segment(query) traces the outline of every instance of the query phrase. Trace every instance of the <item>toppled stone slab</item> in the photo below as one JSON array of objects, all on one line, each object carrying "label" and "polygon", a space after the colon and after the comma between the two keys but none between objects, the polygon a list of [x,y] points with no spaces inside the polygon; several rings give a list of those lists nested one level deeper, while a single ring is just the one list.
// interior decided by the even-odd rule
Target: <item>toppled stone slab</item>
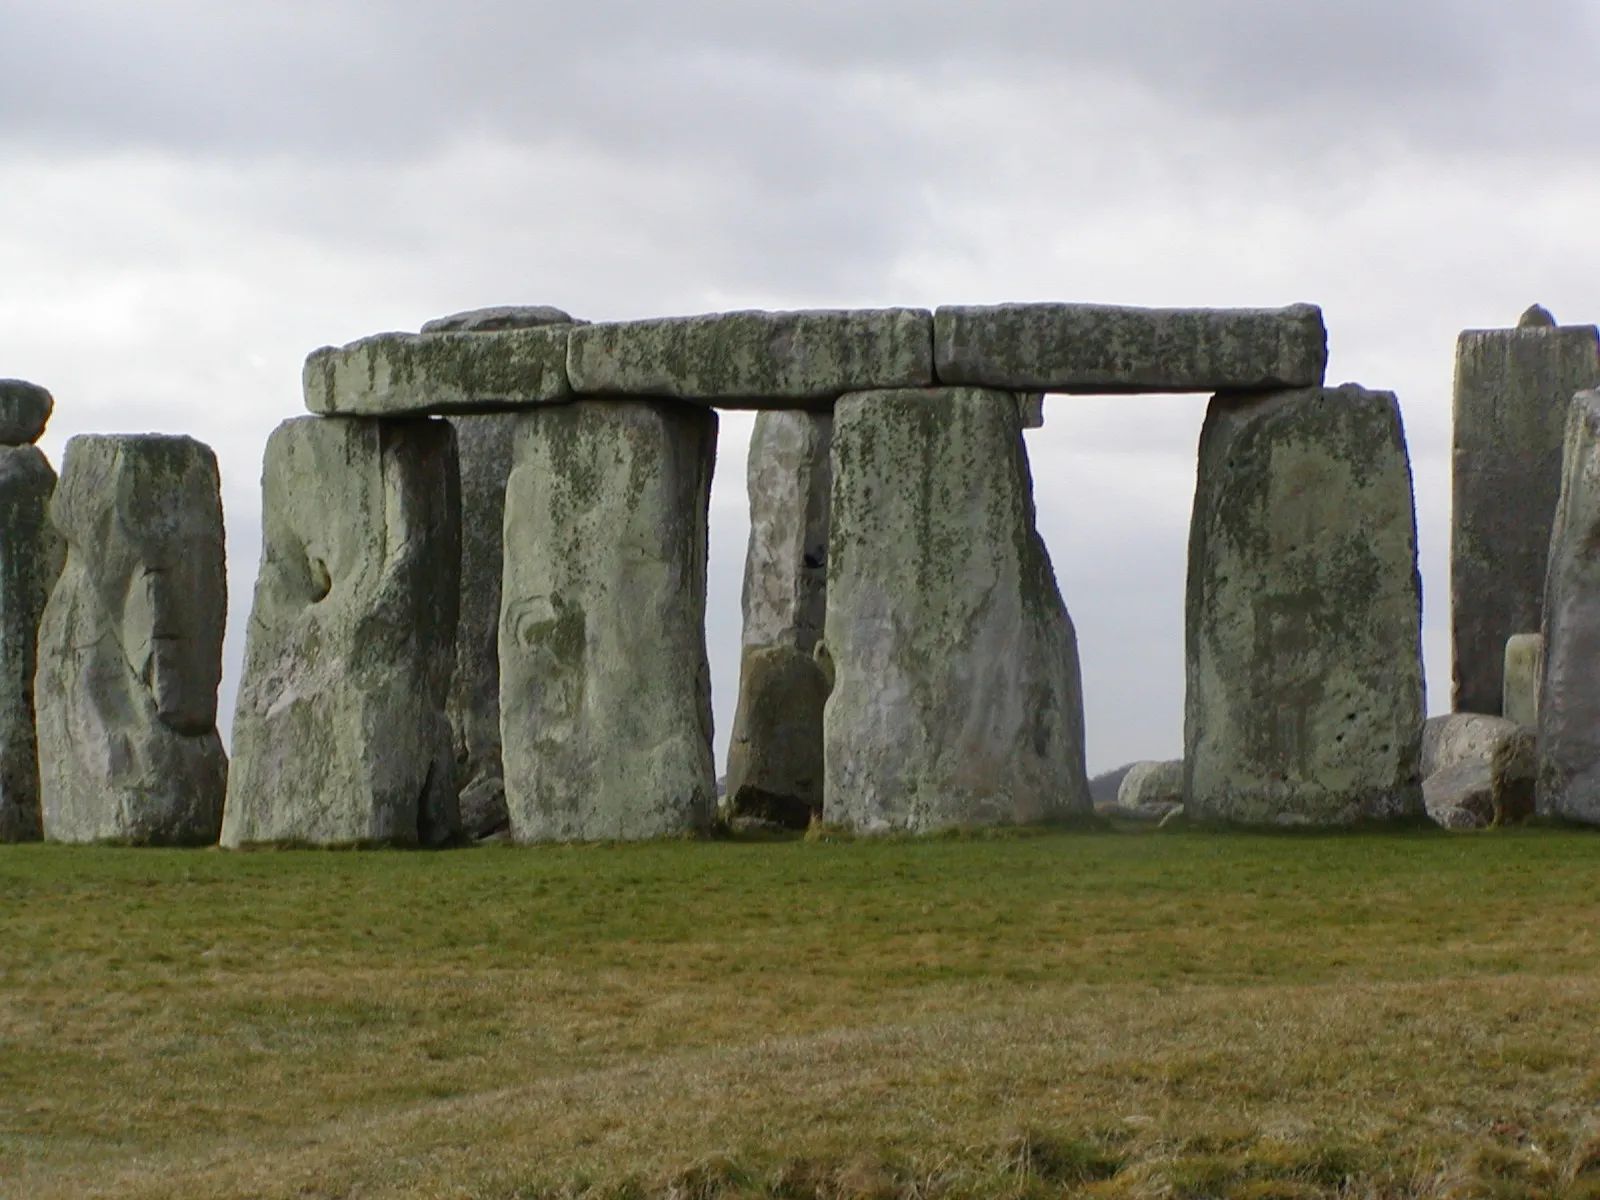
[{"label": "toppled stone slab", "polygon": [[1562,447],[1569,405],[1575,392],[1600,384],[1600,331],[1594,326],[1556,326],[1547,312],[1534,306],[1515,329],[1467,330],[1458,339],[1454,392],[1453,453],[1453,522],[1451,552],[1451,608],[1453,651],[1453,709],[1497,714],[1503,701],[1503,654],[1509,636],[1541,628],[1547,551],[1561,478]]},{"label": "toppled stone slab", "polygon": [[1566,424],[1561,482],[1549,545],[1548,570],[1544,586],[1544,668],[1537,715],[1539,770],[1536,807],[1540,815],[1600,825],[1600,558],[1593,550],[1600,541],[1600,390],[1579,392],[1572,400]]},{"label": "toppled stone slab", "polygon": [[34,444],[42,435],[53,409],[54,402],[51,393],[39,385],[16,379],[0,379],[0,445],[19,446]]},{"label": "toppled stone slab", "polygon": [[1544,639],[1540,633],[1515,634],[1507,640],[1504,658],[1501,712],[1506,718],[1524,726],[1533,727],[1537,726],[1538,698],[1544,659]]},{"label": "toppled stone slab", "polygon": [[65,563],[40,620],[35,692],[44,837],[65,842],[121,841],[142,844],[206,844],[216,841],[229,769],[215,724],[226,606],[224,535],[217,464],[211,449],[186,436],[76,436],[67,445],[61,477],[50,508],[52,522],[67,544]]},{"label": "toppled stone slab", "polygon": [[1326,334],[1320,309],[1307,303],[1274,309],[1157,309],[1069,303],[1015,303],[990,306],[950,306],[938,308],[934,317],[936,374],[941,383],[979,385],[1029,391],[1101,394],[1285,389],[1322,384],[1327,361]]},{"label": "toppled stone slab", "polygon": [[1450,829],[1476,829],[1526,819],[1534,810],[1537,757],[1533,731],[1508,719],[1485,714],[1458,713],[1429,719],[1424,725],[1419,758],[1425,807],[1431,819]]},{"label": "toppled stone slab", "polygon": [[867,389],[923,385],[933,382],[931,314],[925,309],[750,311],[589,325],[572,330],[567,369],[574,392],[596,395],[622,394],[676,398],[732,408],[828,408],[840,393]]},{"label": "toppled stone slab", "polygon": [[571,397],[566,375],[567,341],[571,326],[550,324],[485,332],[464,329],[433,333],[383,333],[339,347],[323,347],[308,356],[302,373],[307,410],[324,415],[384,417],[512,410],[565,401]]},{"label": "toppled stone slab", "polygon": [[729,748],[727,789],[731,814],[755,816],[802,828],[823,809],[823,709],[828,693],[827,679],[813,655],[825,622],[828,528],[831,485],[831,415],[799,412],[765,412],[756,416],[746,474],[751,523],[743,586],[743,626],[739,699]]},{"label": "toppled stone slab", "polygon": [[1190,541],[1186,614],[1186,810],[1190,819],[1260,825],[1345,825],[1362,820],[1421,815],[1417,748],[1423,720],[1420,597],[1411,478],[1398,406],[1393,395],[1348,385],[1255,396],[1226,394],[1212,399],[1203,428]]},{"label": "toppled stone slab", "polygon": [[1117,804],[1119,808],[1145,811],[1159,818],[1172,808],[1182,806],[1184,765],[1182,760],[1136,762],[1131,766],[1118,789]]},{"label": "toppled stone slab", "polygon": [[234,763],[221,839],[226,846],[268,843],[435,845],[454,838],[459,826],[447,705],[459,602],[459,487],[452,426],[440,421],[300,418],[284,422],[268,439],[263,470],[263,545],[233,730]]},{"label": "toppled stone slab", "polygon": [[57,481],[54,470],[36,446],[0,447],[0,842],[32,841],[42,836],[34,695],[38,627],[46,602],[61,569],[65,546],[49,518],[49,504]]},{"label": "toppled stone slab", "polygon": [[518,417],[513,468],[506,488],[504,571],[499,639],[502,749],[511,833],[516,842],[637,839],[708,829],[715,812],[716,781],[711,747],[712,719],[704,630],[708,502],[717,424],[715,413],[694,406],[607,399],[539,410]]},{"label": "toppled stone slab", "polygon": [[582,324],[563,310],[547,305],[532,306],[493,306],[463,311],[427,321],[421,326],[421,333],[426,334],[446,332],[493,332],[511,329],[536,328],[553,325]]},{"label": "toppled stone slab", "polygon": [[1016,398],[1008,392],[955,388],[874,392],[840,397],[834,417],[832,502],[825,643],[819,653],[835,675],[825,714],[825,818],[864,832],[921,831],[953,826],[1027,822],[1091,811],[1084,765],[1081,687],[1075,633],[1035,524],[1031,482]]}]

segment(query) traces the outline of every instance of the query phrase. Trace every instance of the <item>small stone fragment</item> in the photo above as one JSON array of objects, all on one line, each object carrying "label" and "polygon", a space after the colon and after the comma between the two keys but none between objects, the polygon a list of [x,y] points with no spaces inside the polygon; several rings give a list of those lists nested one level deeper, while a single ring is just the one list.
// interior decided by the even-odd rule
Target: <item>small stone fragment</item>
[{"label": "small stone fragment", "polygon": [[1537,726],[1538,698],[1544,659],[1544,638],[1538,633],[1515,634],[1507,640],[1504,659],[1502,702],[1502,713],[1506,718],[1524,726],[1533,727]]},{"label": "small stone fragment", "polygon": [[493,306],[464,311],[427,321],[420,329],[423,334],[447,332],[491,332],[559,325],[581,324],[586,322],[577,322],[566,312],[553,306],[540,305],[536,306]]},{"label": "small stone fragment", "polygon": [[0,379],[0,445],[15,446],[34,444],[42,434],[53,410],[53,398],[47,390],[39,385],[16,379]]},{"label": "small stone fragment", "polygon": [[50,506],[52,522],[66,543],[65,563],[40,620],[36,690],[42,817],[45,838],[67,842],[119,841],[140,844],[207,844],[216,841],[229,768],[215,724],[226,606],[224,535],[217,464],[211,449],[185,436],[76,436],[67,444],[61,478]]},{"label": "small stone fragment", "polygon": [[1540,328],[1554,328],[1557,324],[1552,314],[1541,305],[1534,304],[1524,311],[1519,319],[1517,328],[1521,329]]}]

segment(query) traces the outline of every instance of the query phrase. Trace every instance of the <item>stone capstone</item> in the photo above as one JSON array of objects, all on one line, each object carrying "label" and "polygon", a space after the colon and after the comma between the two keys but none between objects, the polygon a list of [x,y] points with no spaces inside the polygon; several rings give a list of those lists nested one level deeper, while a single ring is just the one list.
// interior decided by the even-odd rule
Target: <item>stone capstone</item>
[{"label": "stone capstone", "polygon": [[1447,829],[1480,829],[1500,822],[1523,820],[1533,813],[1537,762],[1534,733],[1510,720],[1485,714],[1458,713],[1429,719],[1423,727],[1419,761],[1425,807],[1430,818]]},{"label": "stone capstone", "polygon": [[830,483],[831,416],[798,412],[763,412],[755,419],[746,474],[751,523],[743,587],[743,628],[739,698],[728,757],[728,806],[733,815],[759,817],[802,828],[822,811],[823,800],[823,709],[828,693],[827,679],[813,655],[825,622]]},{"label": "stone capstone", "polygon": [[54,470],[36,446],[0,447],[0,842],[36,840],[42,836],[34,696],[37,634],[42,612],[63,564],[64,544],[49,518],[49,504],[57,481]]},{"label": "stone capstone", "polygon": [[716,784],[711,745],[712,721],[704,629],[708,505],[717,423],[714,412],[691,406],[603,398],[519,415],[505,501],[504,566],[499,637],[502,749],[511,834],[519,842],[651,838],[707,829],[714,817]]},{"label": "stone capstone", "polygon": [[462,329],[443,332],[378,334],[340,347],[323,347],[308,356],[302,373],[307,410],[324,415],[392,417],[521,409],[570,399],[566,370],[568,326],[547,324],[485,332]]},{"label": "stone capstone", "polygon": [[1183,805],[1183,787],[1184,765],[1182,760],[1136,762],[1129,769],[1118,789],[1116,815],[1128,815],[1149,819],[1159,820]]},{"label": "stone capstone", "polygon": [[956,388],[875,392],[841,397],[835,410],[826,623],[821,657],[834,678],[825,713],[825,819],[865,832],[920,831],[954,826],[1036,821],[1091,811],[1084,768],[1082,699],[1075,633],[1035,526],[1030,476],[1016,397],[1006,391]]},{"label": "stone capstone", "polygon": [[981,385],[1031,391],[1082,393],[1193,392],[1284,389],[1322,384],[1326,363],[1326,334],[1320,309],[1304,303],[1277,309],[1157,309],[1069,303],[1013,303],[990,306],[946,306],[935,311],[935,370],[940,383]]},{"label": "stone capstone", "polygon": [[1575,392],[1600,384],[1600,333],[1595,326],[1555,326],[1547,313],[1529,311],[1516,329],[1468,330],[1459,336],[1454,386],[1453,519],[1451,554],[1451,608],[1453,651],[1453,709],[1498,714],[1502,701],[1503,651],[1511,635],[1541,628],[1546,556],[1561,477],[1562,446],[1568,408]]},{"label": "stone capstone", "polygon": [[42,434],[53,410],[53,398],[50,392],[38,385],[18,379],[0,379],[0,445],[19,446],[34,444]]},{"label": "stone capstone", "polygon": [[140,844],[204,844],[216,841],[229,769],[215,724],[226,606],[224,535],[217,464],[211,449],[185,436],[78,436],[69,441],[49,513],[66,546],[65,562],[40,619],[35,692],[44,837],[65,842],[119,841]]},{"label": "stone capstone", "polygon": [[671,397],[733,408],[828,408],[840,393],[875,388],[925,385],[933,381],[931,313],[918,309],[753,311],[589,325],[572,330],[567,367],[573,389],[581,394]]},{"label": "stone capstone", "polygon": [[468,310],[426,321],[420,329],[423,334],[447,332],[493,332],[511,329],[535,328],[554,325],[582,324],[563,310],[547,305],[533,306],[495,306]]},{"label": "stone capstone", "polygon": [[1538,698],[1544,659],[1544,638],[1538,633],[1515,634],[1507,640],[1504,657],[1501,712],[1503,716],[1521,725],[1532,727],[1537,726]]},{"label": "stone capstone", "polygon": [[1192,820],[1263,825],[1335,825],[1420,814],[1418,741],[1423,719],[1420,600],[1411,474],[1395,396],[1347,385],[1264,395],[1219,395],[1211,401],[1203,427],[1190,541],[1186,614],[1186,812]]},{"label": "stone capstone", "polygon": [[436,845],[451,840],[459,828],[448,705],[460,590],[460,502],[454,432],[441,421],[299,418],[282,423],[268,440],[263,471],[263,545],[233,730],[234,764],[221,840],[228,846],[268,843]]}]

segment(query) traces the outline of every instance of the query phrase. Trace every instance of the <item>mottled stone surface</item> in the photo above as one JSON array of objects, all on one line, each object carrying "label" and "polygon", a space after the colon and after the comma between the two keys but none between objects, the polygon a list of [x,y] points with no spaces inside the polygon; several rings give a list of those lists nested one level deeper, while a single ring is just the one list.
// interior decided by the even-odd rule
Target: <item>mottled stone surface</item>
[{"label": "mottled stone surface", "polygon": [[457,624],[460,552],[458,471],[452,427],[440,421],[299,418],[280,425],[267,442],[263,472],[263,545],[233,731],[234,763],[221,841],[228,846],[276,842],[436,844],[452,839],[459,827],[447,702]]},{"label": "mottled stone surface", "polygon": [[868,832],[1034,821],[1091,810],[1084,769],[1082,698],[1075,634],[1035,525],[1030,476],[1017,404],[1011,393],[960,388],[878,392],[841,397],[835,412],[828,592],[823,656],[835,675],[825,714],[825,819]]},{"label": "mottled stone surface", "polygon": [[49,506],[57,475],[38,448],[29,445],[0,448],[0,842],[35,840],[42,836],[34,696],[37,633],[42,612],[62,566],[65,546],[49,518]]},{"label": "mottled stone surface", "polygon": [[339,347],[324,347],[308,355],[302,375],[307,410],[322,415],[397,416],[516,410],[569,399],[566,371],[568,325],[542,325],[489,332],[466,330],[420,334],[383,333]]},{"label": "mottled stone surface", "polygon": [[1326,361],[1326,335],[1320,309],[1307,303],[1274,309],[1157,309],[1069,303],[1016,303],[991,306],[947,306],[935,313],[935,357],[937,378],[945,384],[973,384],[1030,391],[1108,394],[1140,392],[1206,392],[1294,388],[1322,384]]},{"label": "mottled stone surface", "polygon": [[1501,712],[1503,716],[1519,724],[1530,727],[1537,726],[1538,698],[1544,659],[1544,639],[1540,633],[1515,634],[1507,640],[1504,657]]},{"label": "mottled stone surface", "polygon": [[711,745],[712,721],[704,629],[708,503],[717,423],[714,412],[690,406],[605,399],[540,410],[518,417],[512,473],[505,491],[504,570],[499,640],[503,763],[512,837],[522,842],[649,838],[706,829],[714,816],[716,786]]},{"label": "mottled stone surface", "polygon": [[1347,385],[1254,396],[1214,397],[1203,427],[1190,541],[1186,617],[1186,812],[1191,819],[1265,825],[1334,825],[1419,814],[1418,742],[1424,716],[1419,584],[1411,475],[1395,396]]},{"label": "mottled stone surface", "polygon": [[41,436],[53,410],[53,398],[50,392],[39,385],[16,379],[0,379],[0,445],[19,446],[33,444]]},{"label": "mottled stone surface", "polygon": [[727,790],[731,814],[760,817],[803,828],[823,803],[823,709],[829,685],[813,653],[825,620],[829,502],[831,489],[831,416],[798,412],[764,412],[755,419],[746,473],[751,523],[743,586],[743,627],[739,700],[729,750]]},{"label": "mottled stone surface", "polygon": [[512,329],[535,328],[553,325],[569,325],[575,323],[574,318],[561,309],[545,305],[530,306],[494,306],[463,311],[427,321],[420,329],[423,334],[450,332],[494,332]]},{"label": "mottled stone surface", "polygon": [[1458,713],[1428,719],[1423,728],[1419,762],[1425,807],[1430,817],[1443,827],[1456,830],[1484,828],[1499,821],[1517,821],[1533,814],[1537,760],[1533,731],[1504,718],[1485,714]]},{"label": "mottled stone surface", "polygon": [[1117,803],[1120,807],[1129,808],[1164,805],[1175,807],[1183,803],[1184,766],[1182,760],[1144,761],[1133,764],[1124,778],[1118,790]]},{"label": "mottled stone surface", "polygon": [[621,394],[671,397],[735,408],[827,408],[842,392],[872,388],[924,385],[933,381],[931,313],[921,309],[753,311],[590,325],[572,330],[567,368],[574,391],[586,394]]},{"label": "mottled stone surface", "polygon": [[1555,326],[1547,311],[1534,308],[1515,329],[1467,330],[1459,337],[1454,385],[1453,516],[1451,559],[1451,606],[1453,649],[1453,709],[1494,714],[1501,711],[1503,654],[1509,636],[1541,628],[1546,555],[1560,482],[1562,446],[1568,407],[1575,392],[1600,384],[1600,334],[1594,326]]},{"label": "mottled stone surface", "polygon": [[36,693],[43,835],[52,840],[75,842],[113,840],[144,844],[202,844],[216,841],[229,768],[215,725],[226,607],[224,535],[217,464],[210,448],[185,436],[77,436],[68,443],[49,515],[66,544],[65,563],[40,619]]},{"label": "mottled stone surface", "polygon": [[1583,391],[1574,397],[1568,414],[1558,503],[1553,521],[1544,594],[1544,668],[1537,715],[1539,769],[1537,804],[1540,815],[1600,825],[1600,558],[1593,549],[1600,544],[1600,391]]}]

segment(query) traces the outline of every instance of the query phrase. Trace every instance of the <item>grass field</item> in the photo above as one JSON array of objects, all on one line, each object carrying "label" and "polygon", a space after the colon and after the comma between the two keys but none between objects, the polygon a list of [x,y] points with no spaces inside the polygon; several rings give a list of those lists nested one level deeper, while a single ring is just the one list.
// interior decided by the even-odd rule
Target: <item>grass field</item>
[{"label": "grass field", "polygon": [[875,843],[692,843],[436,853],[180,852],[0,847],[0,1197],[250,1197],[831,1196],[1359,1197],[1600,1196],[1600,836],[1530,829],[1481,835],[1276,836],[1079,833]]}]

